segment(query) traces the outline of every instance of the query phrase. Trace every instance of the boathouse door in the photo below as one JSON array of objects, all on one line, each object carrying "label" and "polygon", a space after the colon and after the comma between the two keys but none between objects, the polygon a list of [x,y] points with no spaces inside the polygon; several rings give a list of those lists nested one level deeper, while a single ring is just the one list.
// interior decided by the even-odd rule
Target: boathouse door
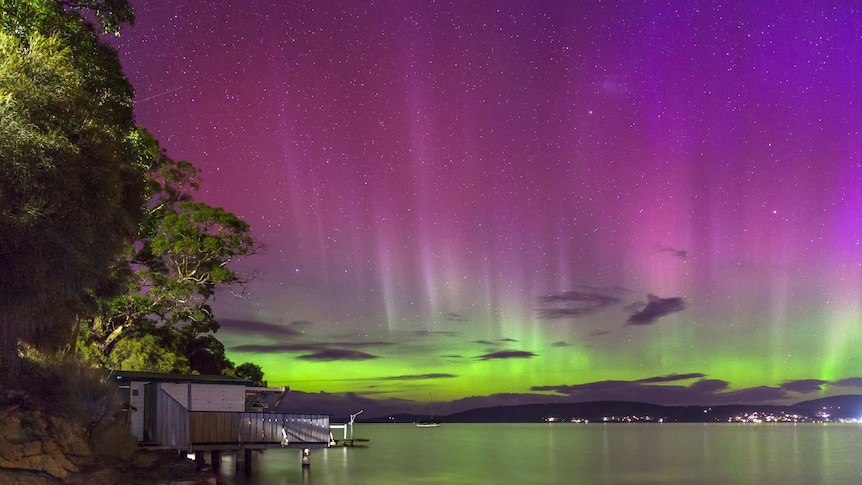
[{"label": "boathouse door", "polygon": [[144,385],[144,409],[143,443],[152,443],[156,440],[158,425],[158,394],[160,391],[159,383],[151,382]]}]

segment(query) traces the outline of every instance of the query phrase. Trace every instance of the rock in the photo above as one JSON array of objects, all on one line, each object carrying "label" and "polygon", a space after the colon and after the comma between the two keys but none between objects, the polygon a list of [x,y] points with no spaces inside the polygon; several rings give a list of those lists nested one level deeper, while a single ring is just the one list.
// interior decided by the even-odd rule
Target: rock
[{"label": "rock", "polygon": [[94,429],[92,443],[87,438],[86,423],[79,423],[69,418],[62,418],[36,409],[37,405],[24,394],[18,394],[0,389],[0,485],[107,485],[124,484],[147,485],[217,485],[213,471],[197,471],[195,463],[173,452],[150,452],[138,450],[136,442],[121,420],[113,420]]},{"label": "rock", "polygon": [[3,415],[0,424],[0,436],[10,441],[21,439],[20,432],[21,434],[21,423],[20,416],[13,412]]},{"label": "rock", "polygon": [[24,462],[18,463],[18,468],[43,472],[57,478],[64,478],[70,473],[48,455],[36,455],[34,456],[29,456]]},{"label": "rock", "polygon": [[138,448],[137,442],[127,429],[122,421],[115,419],[112,422],[105,426],[98,427],[94,432],[93,441],[93,452],[100,456],[115,458],[124,461],[130,461]]},{"label": "rock", "polygon": [[31,441],[25,443],[22,445],[23,449],[22,452],[23,456],[28,457],[43,454],[43,449],[41,441]]},{"label": "rock", "polygon": [[101,468],[87,473],[71,474],[62,482],[66,485],[104,485],[127,484],[138,483],[127,477],[124,477],[121,471],[115,468]]},{"label": "rock", "polygon": [[61,467],[70,472],[76,472],[80,471],[78,467],[70,461],[57,444],[53,442],[43,442],[43,451],[48,456]]},{"label": "rock", "polygon": [[92,458],[92,449],[85,438],[86,434],[83,427],[66,421],[58,417],[48,417],[49,432],[57,438],[57,442],[59,447],[65,455],[80,458]]},{"label": "rock", "polygon": [[[0,469],[0,485],[49,485],[62,484],[63,482],[59,479],[33,472],[21,471],[13,471]],[[82,483],[81,485],[86,485]]]},{"label": "rock", "polygon": [[10,463],[21,459],[24,455],[24,448],[23,444],[11,443],[4,439],[0,438],[0,467],[8,467],[3,463]]},{"label": "rock", "polygon": [[136,466],[140,468],[145,468],[150,466],[158,460],[158,455],[141,450],[135,453],[133,460]]},{"label": "rock", "polygon": [[48,424],[46,420],[40,415],[36,415],[34,421],[34,427],[38,432],[43,433],[47,432]]}]

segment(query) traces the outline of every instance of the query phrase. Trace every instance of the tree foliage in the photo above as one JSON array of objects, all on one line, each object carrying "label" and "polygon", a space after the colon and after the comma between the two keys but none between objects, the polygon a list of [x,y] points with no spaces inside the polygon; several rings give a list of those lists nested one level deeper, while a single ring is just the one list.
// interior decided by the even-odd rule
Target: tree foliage
[{"label": "tree foliage", "polygon": [[119,35],[119,30],[123,24],[134,25],[134,12],[127,0],[57,0],[58,4],[65,9],[87,12],[88,11],[94,14],[102,27],[104,32]]},{"label": "tree foliage", "polygon": [[[109,288],[111,264],[137,233],[144,203],[146,154],[140,150],[132,110],[132,90],[120,68],[115,51],[100,40],[93,26],[78,13],[49,0],[13,1],[0,1],[0,269],[0,363],[7,371],[16,364],[15,347],[20,339],[38,347],[51,348],[63,344],[69,338],[73,319],[86,295],[103,295]],[[112,21],[121,22],[128,17],[115,15]]]},{"label": "tree foliage", "polygon": [[139,337],[123,339],[118,343],[106,362],[108,368],[125,370],[168,373],[173,372],[190,372],[189,361],[183,356],[178,354],[171,349],[165,348],[157,337],[153,335],[144,335]]},{"label": "tree foliage", "polygon": [[[184,357],[190,369],[199,373],[218,374],[232,371],[233,365],[225,355],[223,345],[212,335],[219,327],[209,303],[219,285],[227,286],[243,283],[243,276],[228,267],[231,260],[255,252],[255,243],[249,234],[250,227],[235,215],[221,208],[194,201],[191,194],[200,184],[198,170],[190,163],[169,158],[149,134],[142,130],[139,138],[149,144],[149,153],[154,157],[149,174],[149,195],[148,210],[137,241],[129,247],[127,259],[118,267],[117,278],[122,280],[127,290],[112,299],[94,299],[92,311],[85,315],[79,346],[83,352],[93,355],[102,363],[127,362],[114,356],[120,341],[151,336],[156,339],[161,347]],[[185,371],[179,364],[175,372]]]},{"label": "tree foliage", "polygon": [[71,329],[76,329],[79,350],[101,364],[121,368],[219,373],[233,372],[233,364],[225,357],[224,346],[212,335],[219,328],[209,304],[218,286],[241,283],[243,278],[227,266],[234,258],[255,252],[247,223],[226,210],[193,201],[192,193],[200,184],[198,169],[187,162],[171,160],[149,133],[134,124],[132,87],[122,72],[116,51],[100,39],[100,32],[118,33],[121,25],[135,20],[128,0],[0,0],[0,269],[0,368],[8,374],[17,361],[16,348],[23,341],[33,348],[50,351],[75,340]]},{"label": "tree foliage", "polygon": [[236,367],[235,374],[238,377],[248,380],[258,387],[267,387],[268,383],[264,379],[264,374],[260,366],[255,364],[246,362]]}]

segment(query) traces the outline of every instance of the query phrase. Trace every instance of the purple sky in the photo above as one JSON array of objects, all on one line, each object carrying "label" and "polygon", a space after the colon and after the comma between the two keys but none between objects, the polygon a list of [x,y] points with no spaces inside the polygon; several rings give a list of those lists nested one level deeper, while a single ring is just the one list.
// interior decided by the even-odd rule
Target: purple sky
[{"label": "purple sky", "polygon": [[862,14],[853,2],[637,2],[510,1],[506,2],[329,2],[301,1],[183,2],[135,1],[137,21],[117,42],[125,70],[137,91],[137,120],[152,131],[175,159],[188,159],[204,171],[200,199],[241,215],[268,249],[238,265],[256,276],[244,300],[220,293],[215,305],[230,358],[262,364],[270,383],[335,400],[352,391],[350,399],[407,405],[413,402],[462,400],[451,409],[484,403],[623,398],[663,403],[792,402],[827,395],[860,392],[862,328],[862,156]]}]

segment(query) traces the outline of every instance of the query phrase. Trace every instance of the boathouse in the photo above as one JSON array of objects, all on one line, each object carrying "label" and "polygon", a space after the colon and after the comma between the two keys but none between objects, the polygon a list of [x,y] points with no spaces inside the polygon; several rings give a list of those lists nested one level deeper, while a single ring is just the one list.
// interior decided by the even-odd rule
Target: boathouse
[{"label": "boathouse", "polygon": [[128,413],[126,421],[131,431],[142,447],[153,449],[171,449],[190,453],[213,452],[214,457],[224,451],[263,449],[279,447],[301,448],[305,454],[312,448],[328,447],[330,441],[329,415],[271,413],[261,408],[247,407],[246,403],[256,401],[247,397],[267,393],[280,393],[279,401],[285,398],[288,388],[260,388],[243,379],[225,376],[148,373],[144,372],[114,371],[111,376],[127,403]]}]

